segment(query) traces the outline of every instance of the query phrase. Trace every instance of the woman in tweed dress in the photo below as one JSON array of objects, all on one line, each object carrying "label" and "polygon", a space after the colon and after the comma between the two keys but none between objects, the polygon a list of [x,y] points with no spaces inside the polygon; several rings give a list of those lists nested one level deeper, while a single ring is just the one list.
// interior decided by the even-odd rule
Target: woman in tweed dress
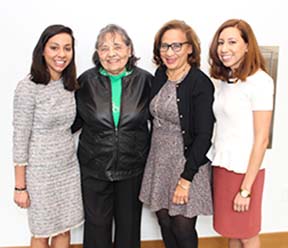
[{"label": "woman in tweed dress", "polygon": [[19,207],[28,209],[29,226],[32,234],[31,243],[31,248],[49,248],[49,238],[51,238],[51,248],[68,248],[70,241],[70,229],[81,224],[83,220],[83,215],[79,168],[76,156],[74,141],[70,129],[75,116],[75,107],[74,92],[77,87],[75,63],[74,58],[74,37],[71,29],[62,25],[53,25],[46,28],[42,34],[34,50],[30,75],[18,83],[15,91],[14,102],[14,113],[13,124],[14,128],[13,141],[13,157],[15,165],[15,184],[14,201]]}]

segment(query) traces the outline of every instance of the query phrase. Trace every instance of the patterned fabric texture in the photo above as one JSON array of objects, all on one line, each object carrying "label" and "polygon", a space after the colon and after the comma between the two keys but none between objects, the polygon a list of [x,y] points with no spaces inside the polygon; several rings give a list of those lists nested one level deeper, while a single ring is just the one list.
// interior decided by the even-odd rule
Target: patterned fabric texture
[{"label": "patterned fabric texture", "polygon": [[157,211],[161,209],[168,209],[170,216],[181,215],[190,218],[201,214],[206,215],[212,214],[211,179],[211,166],[208,164],[201,166],[198,173],[194,177],[190,189],[188,204],[182,205],[172,204],[172,198],[180,176],[184,169],[185,159],[183,151],[183,140],[181,132],[178,109],[176,101],[176,86],[175,82],[167,81],[160,91],[152,100],[150,105],[150,109],[153,116],[153,127],[152,142],[146,166],[140,195],[140,199],[143,203],[147,204],[152,211]]},{"label": "patterned fabric texture", "polygon": [[28,216],[30,229],[33,236],[42,237],[48,237],[56,235],[79,225],[83,222],[83,212],[80,181],[80,175],[79,166],[75,151],[75,143],[70,130],[70,127],[74,120],[76,111],[74,93],[64,89],[62,80],[52,81],[47,85],[34,84],[28,77],[19,82],[15,91],[14,104],[14,113],[13,124],[14,128],[13,141],[13,158],[15,164],[27,164],[26,171],[26,179],[27,187],[31,201],[31,205],[28,209]]}]

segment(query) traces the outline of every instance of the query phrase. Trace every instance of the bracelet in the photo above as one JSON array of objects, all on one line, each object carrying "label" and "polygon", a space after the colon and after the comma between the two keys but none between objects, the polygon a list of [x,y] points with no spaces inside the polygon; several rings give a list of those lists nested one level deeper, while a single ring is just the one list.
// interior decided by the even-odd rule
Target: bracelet
[{"label": "bracelet", "polygon": [[180,180],[177,185],[179,186],[184,190],[189,190],[189,186],[185,186],[182,184],[181,184]]},{"label": "bracelet", "polygon": [[15,187],[14,190],[18,192],[25,191],[28,189],[25,187],[21,188]]}]

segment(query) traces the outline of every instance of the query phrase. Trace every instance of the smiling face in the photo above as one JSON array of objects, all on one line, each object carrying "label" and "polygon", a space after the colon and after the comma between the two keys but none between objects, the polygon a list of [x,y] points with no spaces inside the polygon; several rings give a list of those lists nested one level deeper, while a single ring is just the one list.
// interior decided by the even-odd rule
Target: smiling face
[{"label": "smiling face", "polygon": [[107,33],[99,43],[99,45],[97,49],[98,57],[99,55],[99,60],[104,69],[109,73],[113,75],[117,75],[124,71],[127,63],[131,54],[131,47],[126,45],[125,42],[120,34],[116,33]]},{"label": "smiling face", "polygon": [[61,78],[62,73],[65,69],[70,63],[73,57],[73,51],[72,38],[69,34],[65,33],[61,33],[51,37],[47,42],[44,48],[43,55],[52,80],[57,80]]},{"label": "smiling face", "polygon": [[173,51],[172,47],[168,47],[168,51],[161,51],[161,48],[160,51],[160,55],[163,62],[167,67],[168,70],[172,71],[176,71],[180,70],[185,67],[188,63],[188,55],[192,53],[192,47],[190,44],[186,43],[187,39],[185,34],[182,30],[178,29],[171,29],[166,31],[163,35],[161,40],[161,44],[166,44],[170,45],[174,43],[181,43],[181,49],[178,51]]},{"label": "smiling face", "polygon": [[227,67],[231,68],[232,70],[233,71],[238,68],[241,63],[243,60],[248,49],[248,44],[246,43],[245,42],[241,36],[239,29],[238,29],[234,27],[230,27],[226,28],[220,33],[218,41],[217,53],[219,58],[223,64]]}]

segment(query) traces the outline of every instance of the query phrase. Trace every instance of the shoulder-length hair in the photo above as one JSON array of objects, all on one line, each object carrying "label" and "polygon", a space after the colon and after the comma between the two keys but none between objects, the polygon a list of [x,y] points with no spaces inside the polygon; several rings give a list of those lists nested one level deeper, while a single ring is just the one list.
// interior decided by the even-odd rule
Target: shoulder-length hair
[{"label": "shoulder-length hair", "polygon": [[115,24],[109,24],[100,30],[99,34],[98,34],[95,46],[95,51],[93,55],[92,59],[95,65],[97,66],[101,65],[102,66],[99,58],[97,50],[105,37],[108,33],[113,35],[114,36],[118,33],[122,38],[126,46],[130,47],[131,51],[131,56],[130,56],[126,65],[126,69],[129,71],[133,69],[136,65],[136,62],[140,59],[135,56],[134,51],[134,46],[132,41],[125,29]]},{"label": "shoulder-length hair", "polygon": [[54,36],[61,33],[65,33],[71,36],[72,40],[72,48],[73,52],[72,59],[69,65],[65,69],[62,73],[63,83],[66,90],[73,91],[77,89],[78,85],[76,77],[75,54],[75,48],[74,46],[75,42],[72,31],[69,27],[61,25],[51,25],[46,28],[41,35],[35,47],[33,52],[32,63],[30,73],[31,80],[37,84],[42,84],[46,85],[51,81],[51,76],[47,67],[43,53],[46,45],[49,39]]},{"label": "shoulder-length hair", "polygon": [[[237,78],[241,80],[241,81],[245,81],[247,77],[253,74],[261,68],[263,71],[267,72],[264,59],[260,51],[256,38],[252,29],[250,25],[246,22],[242,20],[236,19],[231,19],[224,22],[218,29],[214,35],[209,51],[209,55],[210,73],[211,77],[225,81],[227,81],[231,78]],[[223,65],[219,58],[217,53],[219,36],[223,30],[230,27],[234,27],[238,29],[242,38],[247,45],[247,51],[243,60],[235,71],[232,72],[230,68]]]},{"label": "shoulder-length hair", "polygon": [[166,31],[173,29],[177,29],[182,31],[185,35],[188,43],[193,46],[192,47],[192,53],[188,55],[188,63],[192,66],[196,66],[198,69],[200,66],[201,54],[200,41],[196,33],[192,28],[191,26],[187,25],[184,21],[178,20],[171,20],[163,25],[160,29],[156,34],[154,40],[153,55],[153,59],[154,63],[158,66],[163,64],[163,62],[160,55],[160,48],[162,40],[162,38]]}]

